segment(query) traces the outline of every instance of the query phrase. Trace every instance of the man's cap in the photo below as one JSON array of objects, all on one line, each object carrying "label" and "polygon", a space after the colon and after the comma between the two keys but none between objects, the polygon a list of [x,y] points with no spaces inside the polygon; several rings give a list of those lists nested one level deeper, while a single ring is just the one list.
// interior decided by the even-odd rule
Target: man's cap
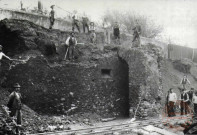
[{"label": "man's cap", "polygon": [[71,32],[70,35],[75,35],[75,33],[73,32]]},{"label": "man's cap", "polygon": [[15,83],[13,87],[16,88],[20,88],[21,86],[20,87],[19,83]]},{"label": "man's cap", "polygon": [[56,5],[51,5],[50,9],[51,8],[52,8]]}]

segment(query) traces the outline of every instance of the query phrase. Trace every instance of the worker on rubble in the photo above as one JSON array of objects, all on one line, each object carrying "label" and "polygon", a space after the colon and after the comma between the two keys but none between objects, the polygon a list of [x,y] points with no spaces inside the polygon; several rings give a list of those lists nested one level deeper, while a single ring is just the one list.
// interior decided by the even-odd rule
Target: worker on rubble
[{"label": "worker on rubble", "polygon": [[16,118],[17,130],[16,128],[17,135],[19,131],[18,127],[20,127],[22,123],[21,111],[22,105],[21,99],[22,99],[20,92],[21,85],[20,87],[19,83],[15,83],[17,84],[14,84],[13,88],[14,88],[13,92],[9,95],[9,100],[7,105],[10,111],[10,117],[12,117]]},{"label": "worker on rubble", "polygon": [[185,88],[186,90],[186,84],[190,84],[189,85],[191,84],[187,77],[187,75],[184,75],[182,80],[181,80],[180,84],[182,84],[184,90]]},{"label": "worker on rubble", "polygon": [[75,46],[77,45],[77,41],[75,35],[74,31],[73,33],[72,31],[70,35],[67,39],[66,42],[67,47],[67,51],[65,57],[65,60],[67,56],[67,52],[68,52],[68,60],[74,60],[74,54]]},{"label": "worker on rubble", "polygon": [[90,28],[89,26],[90,36],[90,42],[94,44],[96,44],[96,38],[95,27],[94,22],[90,22]]},{"label": "worker on rubble", "polygon": [[106,19],[108,18],[104,18],[103,22],[104,36],[104,40],[105,44],[110,44],[110,38],[111,40],[110,35],[111,26],[108,20]]},{"label": "worker on rubble", "polygon": [[138,20],[136,20],[136,24],[134,28],[132,29],[133,31],[133,38],[132,42],[138,41],[139,45],[140,48],[141,46],[140,40],[141,30],[141,26],[139,24]]},{"label": "worker on rubble", "polygon": [[[2,52],[2,48],[3,48],[1,44],[0,47],[0,62],[4,56],[6,58],[11,61],[14,60],[12,59],[6,55]],[[0,64],[1,66],[1,62]]]},{"label": "worker on rubble", "polygon": [[84,14],[84,16],[82,18],[83,30],[84,34],[87,27],[87,31],[89,34],[89,27],[88,23],[89,21],[88,17]]},{"label": "worker on rubble", "polygon": [[55,21],[55,15],[54,6],[56,5],[52,5],[51,7],[51,11],[49,15],[50,22],[50,26],[49,29],[52,29],[53,26]]},{"label": "worker on rubble", "polygon": [[120,32],[118,22],[115,22],[113,28],[113,32],[115,40],[116,45],[117,44],[120,44]]},{"label": "worker on rubble", "polygon": [[174,108],[176,108],[174,106],[177,100],[177,98],[176,93],[174,93],[172,88],[170,88],[169,91],[168,96],[167,94],[168,100],[167,98],[168,104],[168,108],[167,113],[168,111],[168,116],[171,117],[175,116],[175,112]]},{"label": "worker on rubble", "polygon": [[74,13],[72,17],[72,29],[73,33],[76,25],[77,28],[79,33],[80,33],[79,20],[77,13],[77,11],[74,11]]}]

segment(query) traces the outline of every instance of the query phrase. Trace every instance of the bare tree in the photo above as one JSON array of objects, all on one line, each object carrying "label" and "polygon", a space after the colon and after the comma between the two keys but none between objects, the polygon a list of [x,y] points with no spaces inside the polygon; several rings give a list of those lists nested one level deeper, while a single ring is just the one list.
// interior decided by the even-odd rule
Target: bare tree
[{"label": "bare tree", "polygon": [[125,13],[118,11],[115,10],[111,11],[107,10],[102,18],[103,21],[105,17],[106,18],[108,22],[112,25],[117,21],[120,25],[120,29],[125,32],[132,34],[133,32],[133,30],[132,30],[135,25],[135,20],[139,20],[138,21],[141,26],[142,30],[141,35],[144,37],[150,38],[154,38],[162,32],[163,28],[162,26],[155,24],[155,22],[149,18],[145,16],[137,14],[138,13],[132,12],[125,12]]}]

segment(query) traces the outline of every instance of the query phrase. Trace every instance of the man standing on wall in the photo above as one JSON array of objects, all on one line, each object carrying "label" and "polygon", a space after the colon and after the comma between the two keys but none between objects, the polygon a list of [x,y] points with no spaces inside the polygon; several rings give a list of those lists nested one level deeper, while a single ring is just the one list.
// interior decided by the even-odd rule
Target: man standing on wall
[{"label": "man standing on wall", "polygon": [[132,29],[133,31],[133,41],[132,42],[138,41],[139,47],[141,47],[140,38],[141,30],[141,26],[139,24],[138,20],[136,20],[136,26]]},{"label": "man standing on wall", "polygon": [[74,11],[74,13],[72,17],[72,29],[73,33],[76,25],[77,28],[79,33],[80,33],[79,20],[78,18],[77,11]]},{"label": "man standing on wall", "polygon": [[52,5],[51,7],[51,11],[49,15],[50,22],[50,26],[49,29],[52,29],[53,26],[55,21],[55,15],[54,6],[56,5]]},{"label": "man standing on wall", "polygon": [[20,88],[21,86],[17,83],[12,87],[14,88],[13,92],[9,95],[9,100],[7,105],[10,111],[11,111],[10,113],[10,117],[15,117],[16,119],[17,128],[16,129],[16,133],[19,134],[19,130],[18,127],[20,127],[22,122],[22,118],[21,113],[22,104],[21,100],[22,98],[20,92]]}]

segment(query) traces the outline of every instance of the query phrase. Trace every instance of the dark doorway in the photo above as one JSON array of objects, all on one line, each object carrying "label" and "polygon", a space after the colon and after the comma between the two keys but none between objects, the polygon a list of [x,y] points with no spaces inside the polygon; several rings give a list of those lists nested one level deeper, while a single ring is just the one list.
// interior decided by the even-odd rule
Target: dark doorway
[{"label": "dark doorway", "polygon": [[124,117],[129,117],[129,111],[130,107],[129,102],[129,67],[126,61],[120,58],[119,75],[120,75],[119,78],[120,81],[118,82],[118,86],[120,90],[118,94],[119,94],[122,99],[121,98],[120,106],[121,116]]}]

